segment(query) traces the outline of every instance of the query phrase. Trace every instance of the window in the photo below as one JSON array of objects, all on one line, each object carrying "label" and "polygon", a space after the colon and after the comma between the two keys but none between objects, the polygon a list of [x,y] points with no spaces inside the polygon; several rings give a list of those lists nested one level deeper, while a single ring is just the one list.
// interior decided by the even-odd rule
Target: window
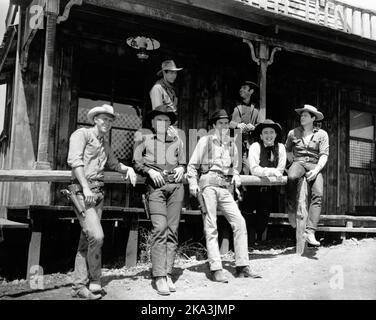
[{"label": "window", "polygon": [[350,125],[349,154],[350,168],[370,169],[370,161],[375,161],[375,122],[376,114],[355,110],[350,110]]},{"label": "window", "polygon": [[133,150],[134,132],[141,128],[142,124],[137,107],[133,107],[132,105],[113,102],[113,104],[105,99],[101,100],[95,100],[87,98],[79,98],[79,102],[77,122],[77,127],[88,127],[92,126],[87,119],[87,114],[90,109],[97,105],[108,104],[113,105],[114,111],[117,115],[116,119],[113,123],[111,131],[106,138],[110,143],[111,147],[119,161],[130,162],[133,154]]}]

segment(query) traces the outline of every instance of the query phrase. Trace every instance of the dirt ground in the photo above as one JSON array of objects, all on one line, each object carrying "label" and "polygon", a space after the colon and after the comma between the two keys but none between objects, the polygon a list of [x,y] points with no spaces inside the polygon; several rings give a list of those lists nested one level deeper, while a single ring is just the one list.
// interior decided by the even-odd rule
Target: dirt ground
[{"label": "dirt ground", "polygon": [[[178,259],[175,265],[174,276],[176,282],[177,292],[165,297],[159,296],[151,284],[150,271],[150,264],[140,264],[133,268],[111,269],[104,269],[102,283],[107,293],[102,300],[159,300],[218,300],[299,299],[376,299],[376,238],[368,238],[359,240],[351,238],[338,245],[323,246],[317,249],[307,247],[304,256],[296,256],[294,246],[278,246],[270,244],[250,248],[250,261],[252,270],[262,275],[263,279],[238,279],[233,276],[235,270],[231,253],[226,254],[223,258],[223,264],[225,272],[229,280],[228,284],[215,283],[209,280],[209,271],[205,260],[198,261],[193,257],[186,259]],[[43,282],[38,283],[44,288],[36,289],[37,281],[31,286],[35,289],[30,288],[30,283],[25,280],[17,280],[10,282],[0,281],[0,299],[45,300],[65,300],[72,299],[70,293],[71,273],[61,274],[44,275]]]}]

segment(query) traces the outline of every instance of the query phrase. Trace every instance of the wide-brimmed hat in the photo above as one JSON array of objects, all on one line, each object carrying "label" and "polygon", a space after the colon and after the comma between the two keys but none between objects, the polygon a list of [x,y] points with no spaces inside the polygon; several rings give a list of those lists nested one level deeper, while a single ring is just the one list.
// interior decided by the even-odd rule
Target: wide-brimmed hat
[{"label": "wide-brimmed hat", "polygon": [[209,125],[213,124],[214,123],[219,119],[225,119],[227,118],[230,122],[230,118],[226,111],[227,110],[221,109],[214,112],[209,119]]},{"label": "wide-brimmed hat", "polygon": [[88,111],[87,116],[88,120],[92,123],[94,122],[94,117],[99,114],[106,114],[110,115],[114,118],[116,118],[116,115],[112,106],[107,104],[102,104],[104,105],[94,107]]},{"label": "wide-brimmed hat", "polygon": [[318,112],[317,108],[311,105],[305,104],[303,108],[299,108],[294,110],[300,115],[302,112],[306,111],[311,113],[315,115],[316,119],[316,121],[319,121],[324,119],[324,115],[319,111]]},{"label": "wide-brimmed hat", "polygon": [[254,133],[255,137],[257,137],[258,138],[262,132],[263,129],[266,128],[273,128],[278,136],[280,136],[282,131],[282,128],[280,124],[273,121],[274,120],[269,119],[265,119],[263,122],[259,123],[255,126]]},{"label": "wide-brimmed hat", "polygon": [[167,61],[163,61],[161,65],[161,71],[160,69],[157,73],[158,76],[161,76],[163,71],[179,71],[183,69],[184,68],[178,68],[173,60],[165,60]]},{"label": "wide-brimmed hat", "polygon": [[151,121],[155,116],[160,115],[166,115],[169,117],[172,124],[176,122],[176,118],[177,118],[175,113],[171,108],[164,104],[159,106],[158,106],[147,114],[147,120]]},{"label": "wide-brimmed hat", "polygon": [[258,84],[252,81],[248,80],[243,80],[245,81],[241,82],[241,86],[247,85],[248,86],[255,91],[253,93],[252,95],[251,100],[253,102],[258,102],[259,99],[260,89]]},{"label": "wide-brimmed hat", "polygon": [[259,89],[259,85],[254,82],[249,80],[246,80],[242,82],[241,85],[241,86],[246,85],[247,85],[251,88],[256,90],[254,91],[258,91]]}]

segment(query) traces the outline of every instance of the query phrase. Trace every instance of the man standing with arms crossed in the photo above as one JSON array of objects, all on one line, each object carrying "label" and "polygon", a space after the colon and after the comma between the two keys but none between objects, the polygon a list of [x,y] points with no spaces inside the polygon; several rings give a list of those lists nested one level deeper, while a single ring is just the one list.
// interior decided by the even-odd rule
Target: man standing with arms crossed
[{"label": "man standing with arms crossed", "polygon": [[229,117],[226,111],[222,109],[214,113],[209,121],[209,125],[213,128],[212,132],[200,139],[193,153],[188,165],[187,174],[189,185],[190,193],[195,196],[201,191],[206,205],[207,213],[203,217],[205,237],[209,263],[213,281],[227,283],[228,281],[223,272],[218,243],[217,218],[217,208],[220,209],[230,224],[233,229],[236,272],[236,277],[245,277],[260,278],[260,276],[251,272],[249,265],[247,231],[245,222],[233,197],[231,190],[234,186],[238,187],[241,183],[238,168],[239,162],[237,149],[229,134]]},{"label": "man standing with arms crossed", "polygon": [[[105,165],[115,171],[125,174],[125,179],[129,179],[134,187],[137,177],[133,169],[121,163],[117,160],[104,136],[110,131],[115,116],[112,105],[103,105],[92,108],[87,115],[89,121],[95,125],[90,128],[82,128],[78,129],[71,135],[70,140],[68,158],[68,163],[72,169],[73,184],[76,190],[77,197],[84,209],[84,214],[82,215],[75,210],[82,228],[75,263],[74,278],[72,292],[72,296],[87,299],[100,299],[102,290],[100,281],[101,275],[101,250],[104,236],[102,227],[100,222],[104,203],[104,171]],[[89,288],[86,286],[89,282]]]}]

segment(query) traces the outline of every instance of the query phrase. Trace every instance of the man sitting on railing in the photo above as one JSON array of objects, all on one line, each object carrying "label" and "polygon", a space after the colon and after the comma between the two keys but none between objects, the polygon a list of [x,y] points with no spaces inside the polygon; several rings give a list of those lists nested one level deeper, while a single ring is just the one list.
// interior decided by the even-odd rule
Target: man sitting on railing
[{"label": "man sitting on railing", "polygon": [[[106,164],[111,169],[125,174],[125,179],[129,178],[132,184],[135,185],[137,177],[133,169],[121,163],[117,160],[104,136],[110,131],[115,116],[112,105],[103,105],[92,108],[87,115],[89,121],[95,125],[90,128],[81,128],[77,130],[71,135],[70,140],[68,158],[68,163],[71,167],[77,196],[84,210],[84,214],[80,214],[75,210],[82,229],[75,261],[74,280],[72,296],[87,299],[100,299],[102,290],[100,281],[101,275],[101,250],[104,236],[102,227],[100,222],[104,203],[104,193],[103,189],[104,183],[104,169]],[[89,289],[85,286],[90,282]]]},{"label": "man sitting on railing", "polygon": [[[258,141],[253,143],[250,147],[248,157],[250,170],[252,175],[263,177],[282,177],[286,164],[286,150],[283,144],[278,142],[281,137],[281,133],[282,129],[280,125],[271,120],[267,119],[265,121],[256,125],[254,132],[255,137]],[[256,230],[256,241],[261,241],[263,233],[268,223],[270,213],[278,199],[278,193],[279,189],[275,186],[257,186],[249,188],[252,192],[248,193],[245,200],[249,207],[256,206],[256,215],[254,221],[254,226]]]},{"label": "man sitting on railing", "polygon": [[[301,126],[294,129],[289,132],[285,146],[286,148],[288,160],[292,163],[288,171],[287,195],[289,215],[295,216],[297,209],[298,193],[297,186],[300,179],[305,176],[311,189],[311,196],[305,233],[305,237],[308,243],[319,247],[320,243],[316,239],[314,234],[320,218],[323,192],[323,179],[321,171],[326,164],[329,153],[329,140],[327,132],[321,129],[314,127],[314,121],[320,121],[324,118],[323,114],[314,107],[306,104],[303,108],[294,109],[300,116],[300,120]],[[294,226],[294,220],[289,222]]]},{"label": "man sitting on railing", "polygon": [[260,278],[260,276],[251,272],[249,265],[248,248],[248,237],[245,221],[233,197],[231,190],[235,187],[239,187],[241,183],[239,173],[239,165],[238,152],[234,142],[230,137],[229,130],[229,117],[226,111],[222,109],[214,113],[209,121],[209,125],[213,128],[212,132],[200,139],[193,153],[188,165],[187,174],[190,189],[190,193],[195,196],[200,192],[202,192],[207,211],[203,218],[205,236],[209,262],[213,281],[226,283],[229,281],[224,277],[218,242],[217,219],[217,209],[221,210],[225,217],[229,222],[233,230],[236,272],[236,277],[245,277]]}]

